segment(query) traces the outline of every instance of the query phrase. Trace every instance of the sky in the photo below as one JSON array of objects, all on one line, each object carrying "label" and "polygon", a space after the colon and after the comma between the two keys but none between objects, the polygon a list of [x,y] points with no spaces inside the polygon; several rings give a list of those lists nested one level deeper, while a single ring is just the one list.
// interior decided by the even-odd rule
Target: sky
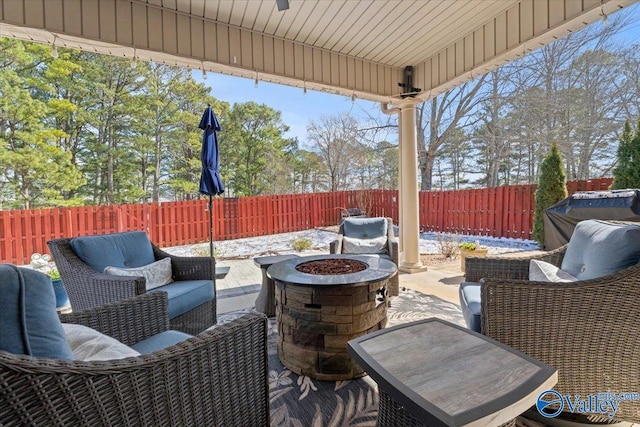
[{"label": "sky", "polygon": [[[310,120],[317,120],[326,115],[349,113],[358,118],[366,118],[370,115],[377,117],[383,117],[379,103],[358,99],[353,102],[350,97],[309,90],[305,94],[303,89],[260,81],[257,88],[253,79],[230,76],[211,72],[207,72],[207,79],[202,79],[202,72],[198,70],[193,70],[193,77],[211,88],[211,94],[219,100],[228,102],[232,104],[253,101],[270,107],[281,112],[282,122],[290,126],[290,130],[284,137],[297,137],[301,148],[310,148],[306,141],[306,129]],[[629,26],[618,35],[620,41],[625,44],[640,43],[640,2],[627,8],[623,11],[632,15],[635,22]],[[389,140],[395,143],[395,135],[389,135]],[[598,22],[592,25],[600,25]]]},{"label": "sky", "polygon": [[282,121],[290,127],[290,131],[284,137],[297,137],[301,147],[305,147],[307,125],[311,119],[317,120],[324,115],[350,113],[357,117],[365,117],[369,114],[382,115],[379,104],[367,100],[357,99],[353,103],[350,97],[321,92],[308,89],[306,95],[303,89],[277,84],[259,81],[257,89],[253,79],[232,76],[210,72],[206,73],[207,78],[203,79],[201,70],[194,70],[192,74],[197,81],[203,83],[211,88],[211,93],[216,99],[232,104],[253,101],[259,104],[265,104],[274,109],[281,112]]}]

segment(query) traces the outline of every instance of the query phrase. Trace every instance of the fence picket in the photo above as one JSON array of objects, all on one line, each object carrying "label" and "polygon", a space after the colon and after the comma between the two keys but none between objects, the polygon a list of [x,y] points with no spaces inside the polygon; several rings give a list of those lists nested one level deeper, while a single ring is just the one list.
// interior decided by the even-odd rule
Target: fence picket
[{"label": "fence picket", "polygon": [[[128,205],[90,206],[83,207],[0,211],[0,262],[27,264],[33,252],[48,253],[46,241],[55,238],[108,233],[131,230],[146,230],[152,241],[162,247],[209,242],[209,223],[208,200],[204,198],[199,200]],[[397,190],[370,190],[367,196],[361,190],[327,193],[295,194],[238,198],[214,198],[213,205],[214,240],[225,240],[298,231],[313,227],[335,226],[340,218],[342,208],[358,207],[358,199],[371,199],[370,215],[391,217],[395,223],[399,223],[399,203]],[[419,193],[419,225],[421,230],[452,233],[484,235],[530,239],[535,201],[536,184],[455,191],[431,191]],[[584,181],[567,182],[568,193],[590,190],[597,191],[606,190],[612,181],[609,177]]]}]

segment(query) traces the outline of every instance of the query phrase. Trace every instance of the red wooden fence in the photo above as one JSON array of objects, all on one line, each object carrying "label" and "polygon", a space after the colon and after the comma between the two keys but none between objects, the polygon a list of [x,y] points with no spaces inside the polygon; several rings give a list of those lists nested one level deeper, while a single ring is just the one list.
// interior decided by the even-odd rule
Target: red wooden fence
[{"label": "red wooden fence", "polygon": [[[161,247],[166,247],[207,242],[209,237],[209,216],[207,210],[207,200],[196,201],[45,209],[0,211],[0,262],[27,264],[33,252],[48,253],[46,241],[55,238],[109,233],[132,230],[145,230],[153,241]],[[395,189],[322,193],[214,199],[213,208],[214,239],[224,240],[290,232],[337,224],[340,218],[340,208],[357,207],[365,199],[368,206],[363,206],[371,216],[388,216],[398,223],[398,193]],[[532,227],[535,185],[505,187],[452,191],[432,191],[420,193],[420,226],[423,231],[438,231],[465,234],[529,239]],[[585,181],[572,181],[567,186],[570,194],[576,191],[606,190],[612,182],[610,178]]]}]

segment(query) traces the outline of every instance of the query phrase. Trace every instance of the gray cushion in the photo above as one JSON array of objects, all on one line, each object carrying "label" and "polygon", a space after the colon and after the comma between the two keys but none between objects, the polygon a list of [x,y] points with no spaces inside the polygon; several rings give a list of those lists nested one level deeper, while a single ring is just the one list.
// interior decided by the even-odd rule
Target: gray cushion
[{"label": "gray cushion", "polygon": [[150,292],[165,291],[168,295],[168,302],[169,318],[172,319],[187,312],[200,305],[214,299],[214,293],[213,282],[210,280],[189,280],[187,281],[177,281],[154,289]]},{"label": "gray cushion", "polygon": [[387,236],[387,219],[383,217],[376,217],[372,218],[345,218],[343,225],[343,235],[346,236],[361,239],[373,238]]},{"label": "gray cushion", "polygon": [[141,267],[153,263],[155,260],[151,243],[146,233],[141,231],[134,231],[130,232],[118,233],[104,235],[100,235],[86,236],[75,238],[70,241],[70,245],[78,257],[95,270],[102,273],[106,267],[110,266],[122,268],[126,268]]},{"label": "gray cushion", "polygon": [[105,274],[125,276],[136,277],[144,277],[146,280],[146,290],[150,290],[167,284],[173,282],[172,275],[171,258],[168,257],[141,267],[129,268],[122,268],[109,266],[104,269]]},{"label": "gray cushion", "polygon": [[0,331],[2,335],[0,342],[0,349],[15,354],[23,354],[38,357],[73,360],[73,356],[56,311],[56,301],[51,279],[45,274],[29,269],[21,268],[8,264],[2,264],[0,268]]},{"label": "gray cushion", "polygon": [[149,338],[132,345],[131,348],[142,354],[148,354],[174,345],[192,337],[193,336],[179,331],[170,330],[155,335]]},{"label": "gray cushion", "polygon": [[347,254],[380,254],[388,252],[387,247],[387,238],[386,236],[374,238],[362,239],[345,236],[342,237],[342,253]]},{"label": "gray cushion", "polygon": [[469,329],[477,332],[481,332],[481,287],[479,283],[475,282],[462,282],[459,288],[459,296],[464,319]]},{"label": "gray cushion", "polygon": [[89,361],[122,359],[128,357],[136,357],[140,355],[139,352],[111,337],[103,334],[98,331],[83,325],[75,324],[63,324],[63,328],[65,333],[75,360]]},{"label": "gray cushion", "polygon": [[561,267],[565,271],[580,280],[586,280],[605,276],[637,264],[640,259],[640,226],[615,224],[598,220],[586,220],[578,223],[570,239]]},{"label": "gray cushion", "polygon": [[578,280],[577,278],[559,268],[552,264],[542,261],[534,259],[530,260],[529,273],[529,281],[548,282],[573,282]]}]

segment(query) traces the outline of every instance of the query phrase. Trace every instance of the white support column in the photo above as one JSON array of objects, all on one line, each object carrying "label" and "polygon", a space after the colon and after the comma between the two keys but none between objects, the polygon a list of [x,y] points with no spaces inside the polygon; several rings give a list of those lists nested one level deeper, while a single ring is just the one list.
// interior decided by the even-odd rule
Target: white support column
[{"label": "white support column", "polygon": [[[398,172],[399,170],[398,179],[398,205],[399,209],[398,226],[401,231],[402,229],[402,217],[401,212],[402,194],[402,175],[400,172],[402,169],[401,165],[402,151],[402,132],[400,122],[398,119]],[[386,103],[381,103],[381,111],[385,114],[389,115],[396,114],[400,114],[400,108],[395,107],[390,109]],[[401,254],[404,250],[403,243],[403,239],[401,233],[398,237],[399,242],[398,246],[399,254]]]},{"label": "white support column", "polygon": [[414,273],[426,270],[420,260],[419,247],[419,212],[418,163],[416,117],[416,106],[420,101],[413,98],[406,98],[397,104],[400,109],[400,142],[400,180],[402,184],[399,190],[400,195],[401,239],[403,243],[403,251],[401,255],[400,270],[409,273]]},{"label": "white support column", "polygon": [[[403,230],[402,217],[402,190],[403,186],[402,173],[401,174],[402,168],[402,131],[400,123],[400,120],[398,120],[398,224],[399,230]],[[400,231],[398,238],[399,242],[399,254],[402,254],[404,251],[404,240]]]}]

